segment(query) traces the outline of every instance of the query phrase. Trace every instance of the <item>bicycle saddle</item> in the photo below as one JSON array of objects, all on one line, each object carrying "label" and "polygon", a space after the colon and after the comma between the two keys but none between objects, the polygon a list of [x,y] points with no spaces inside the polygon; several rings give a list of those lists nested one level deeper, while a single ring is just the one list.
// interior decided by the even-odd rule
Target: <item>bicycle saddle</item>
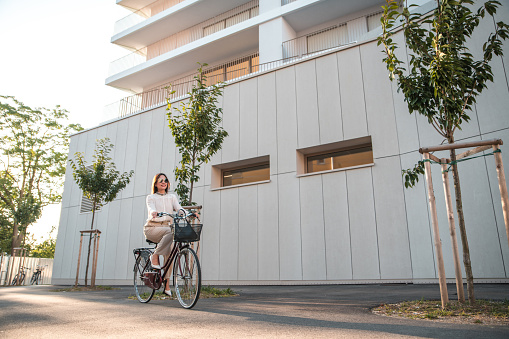
[{"label": "bicycle saddle", "polygon": [[157,245],[157,243],[155,242],[153,242],[148,239],[146,239],[146,242],[149,244]]}]

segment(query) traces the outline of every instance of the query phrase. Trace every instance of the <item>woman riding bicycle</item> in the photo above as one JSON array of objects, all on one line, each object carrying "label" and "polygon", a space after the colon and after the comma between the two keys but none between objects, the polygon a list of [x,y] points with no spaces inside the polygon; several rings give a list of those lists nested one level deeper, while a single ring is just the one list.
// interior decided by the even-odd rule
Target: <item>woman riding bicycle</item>
[{"label": "woman riding bicycle", "polygon": [[[172,230],[170,227],[172,220],[169,216],[156,217],[158,212],[165,212],[170,213],[180,211],[182,208],[176,196],[168,193],[170,184],[166,175],[162,173],[155,174],[152,184],[152,194],[148,195],[146,199],[148,214],[148,218],[144,228],[144,233],[146,238],[151,241],[158,244],[153,254],[150,258],[151,262],[153,268],[160,269],[162,265],[159,261],[159,255],[163,255],[166,261],[170,253],[173,236]],[[171,295],[169,279],[166,279],[164,294]],[[166,271],[165,276],[169,273]]]}]

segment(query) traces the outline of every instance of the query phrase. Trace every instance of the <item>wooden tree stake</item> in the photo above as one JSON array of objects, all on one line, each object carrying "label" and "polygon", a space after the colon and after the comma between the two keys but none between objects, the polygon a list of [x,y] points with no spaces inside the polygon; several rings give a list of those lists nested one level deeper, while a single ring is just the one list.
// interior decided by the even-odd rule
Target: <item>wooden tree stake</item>
[{"label": "wooden tree stake", "polygon": [[[445,308],[446,304],[449,302],[447,289],[444,263],[441,240],[440,238],[436,205],[431,174],[431,170],[429,161],[425,161],[424,165],[425,167],[425,174],[428,185],[428,192],[430,209],[431,213],[435,247],[437,256],[437,261],[439,280],[441,298],[442,308]],[[429,155],[427,152],[423,154],[424,159],[429,159]]]},{"label": "wooden tree stake", "polygon": [[441,159],[442,176],[444,189],[445,199],[448,218],[449,228],[451,239],[455,271],[456,283],[458,299],[461,303],[465,303],[465,299],[462,276],[461,267],[456,233],[454,215],[450,187],[448,174],[447,169],[447,159]]},{"label": "wooden tree stake", "polygon": [[[505,176],[504,168],[502,160],[502,156],[500,152],[496,152],[494,155],[496,166],[497,175],[499,184],[499,191],[500,189],[502,208],[503,212],[506,231],[506,235],[508,240],[508,246],[509,244],[509,202],[508,193]],[[499,145],[493,145],[493,150],[495,151],[499,150]]]}]

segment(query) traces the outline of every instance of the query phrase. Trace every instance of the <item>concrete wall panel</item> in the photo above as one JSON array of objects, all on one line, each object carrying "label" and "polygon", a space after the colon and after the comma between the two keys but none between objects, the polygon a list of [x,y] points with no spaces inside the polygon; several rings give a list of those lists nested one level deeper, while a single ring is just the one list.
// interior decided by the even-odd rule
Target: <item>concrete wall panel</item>
[{"label": "concrete wall panel", "polygon": [[219,261],[219,279],[224,280],[238,280],[239,250],[239,196],[238,189],[234,188],[221,191],[221,215]]},{"label": "concrete wall panel", "polygon": [[[132,219],[133,209],[133,199],[131,198],[121,199],[120,211],[119,218],[117,222],[118,224],[116,244],[116,251],[114,273],[114,279],[132,279],[134,262],[133,248],[129,247],[131,233],[131,229],[137,229],[135,230],[143,229],[142,225],[137,224],[137,222],[133,223]],[[132,265],[127,265],[131,260]],[[138,206],[136,206],[137,209],[142,209]]]},{"label": "concrete wall panel", "polygon": [[210,189],[206,188],[204,192],[204,208],[202,212],[202,219],[204,226],[202,230],[202,253],[200,257],[202,269],[203,280],[219,280],[219,257],[220,249],[221,227],[221,206],[222,204],[220,191],[211,191]]},{"label": "concrete wall panel", "polygon": [[222,156],[222,162],[225,163],[238,160],[240,155],[239,150],[240,131],[239,130],[239,106],[240,108],[239,98],[240,84],[236,83],[224,89],[223,123],[223,128],[230,134],[225,138],[222,149],[223,149]]},{"label": "concrete wall panel", "polygon": [[278,165],[278,173],[294,172],[296,168],[297,130],[295,79],[295,71],[294,67],[288,67],[276,72],[276,90],[278,98],[277,103],[277,143]]},{"label": "concrete wall panel", "polygon": [[366,118],[366,112],[362,71],[360,55],[360,49],[356,47],[341,52],[337,54],[338,60],[338,65],[340,84],[340,94],[342,110],[344,138],[349,139],[365,136],[368,134]]},{"label": "concrete wall panel", "polygon": [[380,279],[379,264],[379,255],[373,193],[371,168],[364,168],[362,169],[347,171],[347,181],[349,205],[350,226],[351,238],[353,279]]},{"label": "concrete wall panel", "polygon": [[257,104],[258,110],[258,121],[257,123],[258,135],[257,139],[258,143],[258,156],[270,155],[270,174],[276,174],[278,170],[278,148],[274,146],[277,145],[277,114],[276,109],[277,105],[276,94],[276,73],[268,73],[258,78],[258,100]]},{"label": "concrete wall panel", "polygon": [[238,234],[239,251],[238,256],[238,280],[254,280],[258,279],[259,264],[258,263],[258,222],[257,218],[258,212],[258,186],[239,187],[238,194],[239,213]]},{"label": "concrete wall panel", "polygon": [[352,262],[350,238],[350,230],[348,206],[348,195],[346,179],[346,172],[342,171],[322,175],[324,204],[323,211],[323,216],[325,228],[325,247],[326,253],[327,275],[327,280],[339,280],[352,279]]},{"label": "concrete wall panel", "polygon": [[258,123],[258,107],[257,109],[258,98],[257,89],[258,91],[257,77],[246,81],[241,82],[239,90],[240,100],[239,107],[240,105],[239,130],[240,135],[239,138],[240,145],[239,146],[240,159],[244,159],[256,157],[258,154],[258,133],[257,129]]},{"label": "concrete wall panel", "polygon": [[306,63],[302,63],[295,66],[295,80],[297,108],[297,124],[298,146],[300,148],[313,146],[320,143],[320,131],[318,109],[316,74],[315,61],[311,61]]},{"label": "concrete wall panel", "polygon": [[376,166],[372,167],[373,177],[373,182],[375,201],[376,220],[379,248],[381,279],[412,279],[412,270],[407,223],[404,206],[405,204],[403,186],[401,179],[401,168],[399,156],[376,159]]},{"label": "concrete wall panel", "polygon": [[368,134],[372,136],[373,151],[373,155],[375,159],[380,157],[394,155],[398,154],[398,138],[394,113],[394,106],[392,98],[392,91],[391,84],[388,78],[386,69],[383,64],[378,61],[382,58],[381,47],[377,47],[376,42],[372,42],[361,46],[361,55],[366,107],[367,114]]},{"label": "concrete wall panel", "polygon": [[279,230],[278,217],[279,213],[278,194],[278,176],[271,176],[271,182],[266,184],[258,185],[257,217],[258,223],[258,279],[263,280],[279,280],[280,271],[279,248]]},{"label": "concrete wall panel", "polygon": [[150,192],[150,187],[151,183],[150,179],[151,175],[148,171],[149,162],[151,131],[153,113],[150,113],[141,115],[139,125],[139,131],[137,147],[137,152],[135,172],[137,173],[134,183],[134,197],[145,196]]},{"label": "concrete wall panel", "polygon": [[[405,201],[405,209],[408,228],[413,274],[413,278],[417,279],[432,278],[437,277],[434,249],[434,239],[429,211],[428,197],[426,187],[426,181],[424,176],[420,176],[418,184],[414,187],[404,189]],[[423,157],[417,152],[406,154],[401,156],[401,165],[403,169],[413,168],[418,161]]]},{"label": "concrete wall panel", "polygon": [[290,173],[286,174],[282,174],[278,176],[279,202],[279,226],[280,270],[280,280],[299,280],[303,279],[302,266],[302,244],[300,220],[300,202],[299,183],[295,178],[295,173]]},{"label": "concrete wall panel", "polygon": [[323,217],[324,205],[322,187],[322,179],[320,175],[304,177],[299,179],[300,187],[300,210],[302,243],[302,268],[304,280],[326,280],[327,275],[326,268],[326,257],[324,220]]},{"label": "concrete wall panel", "polygon": [[317,93],[319,115],[320,144],[324,144],[339,141],[344,139],[343,134],[342,114],[339,83],[337,57],[336,53],[316,59],[316,71]]}]

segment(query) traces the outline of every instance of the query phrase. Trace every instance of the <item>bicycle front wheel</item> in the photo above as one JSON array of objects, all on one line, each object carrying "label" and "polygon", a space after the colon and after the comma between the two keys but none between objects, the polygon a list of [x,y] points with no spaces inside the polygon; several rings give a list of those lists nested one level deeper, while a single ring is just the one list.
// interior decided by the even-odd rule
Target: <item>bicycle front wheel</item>
[{"label": "bicycle front wheel", "polygon": [[150,266],[148,263],[149,259],[149,253],[145,252],[142,252],[136,261],[134,268],[134,285],[135,293],[137,298],[140,302],[145,303],[149,302],[152,298],[155,292],[156,291],[145,284],[142,278],[144,273]]},{"label": "bicycle front wheel", "polygon": [[30,283],[31,285],[36,284],[38,285],[38,281],[39,275],[38,273],[34,273],[32,276]]},{"label": "bicycle front wheel", "polygon": [[173,273],[175,292],[178,300],[182,307],[189,309],[193,307],[199,298],[201,287],[201,270],[198,258],[194,250],[190,248],[183,248],[176,256],[173,269]]}]

